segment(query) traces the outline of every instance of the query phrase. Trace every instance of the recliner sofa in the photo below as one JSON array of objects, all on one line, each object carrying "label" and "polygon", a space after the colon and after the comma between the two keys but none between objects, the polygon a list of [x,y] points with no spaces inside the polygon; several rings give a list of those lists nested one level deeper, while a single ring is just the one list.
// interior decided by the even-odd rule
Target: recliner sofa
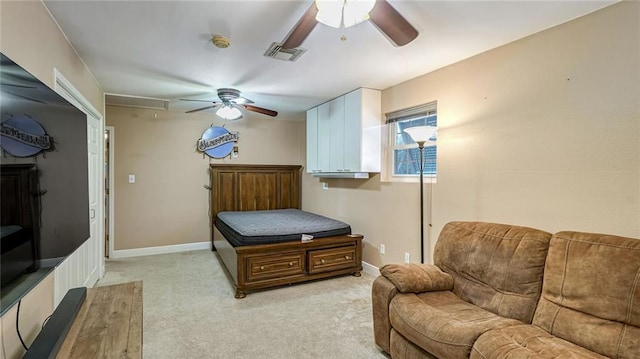
[{"label": "recliner sofa", "polygon": [[482,222],[451,222],[444,226],[435,247],[433,264],[389,264],[380,268],[381,275],[373,282],[372,294],[374,334],[376,344],[393,358],[598,358],[640,358],[640,240],[610,235],[566,231],[552,234],[533,228]]}]

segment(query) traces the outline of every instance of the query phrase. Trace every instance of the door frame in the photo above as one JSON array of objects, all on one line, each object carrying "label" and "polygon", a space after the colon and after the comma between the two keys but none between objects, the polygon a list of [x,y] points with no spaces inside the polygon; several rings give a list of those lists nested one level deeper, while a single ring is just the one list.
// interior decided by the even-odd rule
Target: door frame
[{"label": "door frame", "polygon": [[[57,68],[53,68],[54,90],[64,98],[89,116],[96,118],[99,123],[99,132],[103,137],[105,124],[104,117],[82,94]],[[105,270],[104,249],[104,170],[102,164],[96,167],[97,189],[98,196],[97,213],[98,221],[96,234],[98,239],[98,258],[89,258],[97,262],[98,272],[98,278],[103,278]],[[98,141],[98,163],[104,164],[104,140]],[[96,283],[90,283],[91,286]]]},{"label": "door frame", "polygon": [[113,254],[115,246],[115,217],[114,213],[115,203],[115,174],[114,176],[115,168],[115,127],[111,126],[105,126],[105,132],[109,131],[109,147],[108,170],[109,195],[108,200],[109,210],[107,214],[108,218],[109,247],[108,250],[109,258],[113,258]]}]

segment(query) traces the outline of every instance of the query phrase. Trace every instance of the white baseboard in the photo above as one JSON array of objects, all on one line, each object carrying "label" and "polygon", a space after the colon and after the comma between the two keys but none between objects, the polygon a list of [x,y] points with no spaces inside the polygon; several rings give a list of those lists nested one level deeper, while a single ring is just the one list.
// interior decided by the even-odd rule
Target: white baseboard
[{"label": "white baseboard", "polygon": [[208,242],[202,242],[183,244],[152,247],[132,249],[122,250],[114,250],[111,256],[112,259],[126,258],[151,255],[173,253],[206,249],[211,249],[211,242],[207,241]]},{"label": "white baseboard", "polygon": [[363,271],[364,272],[373,276],[376,277],[379,275],[380,275],[379,268],[366,262],[362,261]]}]

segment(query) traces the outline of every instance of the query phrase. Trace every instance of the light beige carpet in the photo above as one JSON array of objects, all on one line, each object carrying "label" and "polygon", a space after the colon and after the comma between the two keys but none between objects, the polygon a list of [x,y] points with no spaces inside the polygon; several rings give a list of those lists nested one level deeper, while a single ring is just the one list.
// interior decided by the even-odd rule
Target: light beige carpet
[{"label": "light beige carpet", "polygon": [[374,277],[364,273],[361,277],[347,276],[249,293],[245,299],[235,299],[233,288],[214,251],[196,251],[106,261],[106,274],[97,285],[106,285],[139,280],[143,280],[143,358],[367,358],[388,358],[374,345],[372,324],[371,287]]}]

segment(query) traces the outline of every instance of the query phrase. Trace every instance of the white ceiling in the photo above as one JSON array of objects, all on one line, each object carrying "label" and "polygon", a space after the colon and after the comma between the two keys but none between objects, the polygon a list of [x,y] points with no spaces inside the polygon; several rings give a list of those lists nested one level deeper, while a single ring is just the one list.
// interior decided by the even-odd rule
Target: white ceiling
[{"label": "white ceiling", "polygon": [[[295,63],[262,56],[272,42],[281,42],[311,4],[312,0],[288,1],[249,0],[219,1],[67,1],[45,0],[45,4],[106,93],[167,99],[171,100],[169,109],[182,111],[202,107],[202,103],[181,101],[180,98],[216,100],[216,89],[223,87],[237,88],[258,106],[279,111],[278,118],[296,120],[304,118],[304,110],[359,87],[383,89],[564,22],[612,4],[616,0],[514,1],[412,1],[388,0],[419,32],[419,37],[405,47],[395,47],[368,21],[347,29],[335,29],[318,24],[302,45],[307,51]],[[226,49],[215,48],[210,41],[215,33],[231,38],[231,46]]]}]

